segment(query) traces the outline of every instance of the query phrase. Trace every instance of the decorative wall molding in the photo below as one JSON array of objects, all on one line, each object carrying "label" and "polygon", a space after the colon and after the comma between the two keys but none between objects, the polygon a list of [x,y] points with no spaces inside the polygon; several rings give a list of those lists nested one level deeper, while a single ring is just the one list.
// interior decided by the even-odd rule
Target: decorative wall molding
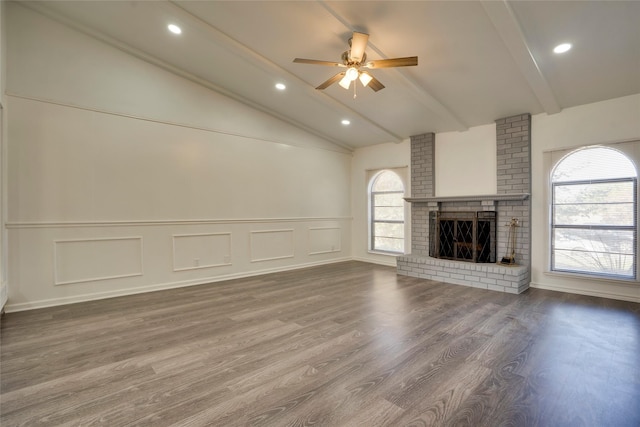
[{"label": "decorative wall molding", "polygon": [[[173,235],[172,240],[173,254],[172,252],[173,266],[173,272],[193,270],[232,265],[231,261],[232,243],[232,232],[221,232],[219,233],[209,233],[187,234]],[[193,265],[180,267],[178,265],[179,256],[177,256],[177,249],[180,245],[179,240],[205,239],[208,237],[214,240],[219,240],[217,247],[218,251],[223,251],[221,262],[214,262],[206,264],[200,264],[201,259],[207,259],[214,260],[221,255],[214,252],[216,245],[214,244],[211,245],[211,253],[192,253]],[[227,237],[225,240],[223,236]],[[188,250],[188,248],[183,249]]]},{"label": "decorative wall molding", "polygon": [[278,230],[260,230],[250,231],[250,262],[259,262],[282,259],[294,257],[294,229],[280,229]]},{"label": "decorative wall molding", "polygon": [[143,220],[83,221],[9,221],[4,225],[9,229],[48,228],[83,227],[101,227],[162,226],[189,225],[226,224],[247,224],[301,222],[340,221],[350,221],[354,218],[349,216],[342,217],[297,217],[263,218],[225,219],[191,219]]},{"label": "decorative wall molding", "polygon": [[[53,265],[54,285],[62,285],[139,276],[143,276],[143,238],[139,236],[81,239],[53,240]],[[104,246],[99,249],[100,243],[113,242],[125,242],[128,241],[138,241],[138,247],[127,248],[122,246],[116,251]],[[108,269],[110,264],[115,268],[123,268],[122,272],[111,274],[97,273],[93,275],[87,270],[87,266],[92,264],[88,260],[94,261],[97,266],[94,270]],[[69,249],[65,254],[63,246],[73,246],[74,243],[79,248]],[[136,260],[131,258],[134,254],[138,255],[136,270],[131,263]],[[116,254],[122,256],[122,259],[115,259]],[[78,266],[74,272],[74,262]],[[111,262],[100,262],[107,259]],[[65,279],[65,275],[71,276]]]},{"label": "decorative wall molding", "polygon": [[[341,251],[341,227],[308,227],[308,255],[314,255],[339,252]],[[326,245],[324,249],[313,250],[314,244],[321,246]],[[317,241],[324,237],[324,242]],[[318,236],[314,242],[314,236],[317,235]],[[328,234],[334,231],[333,235]],[[328,241],[333,238],[335,241]],[[320,235],[324,234],[324,236]]]}]

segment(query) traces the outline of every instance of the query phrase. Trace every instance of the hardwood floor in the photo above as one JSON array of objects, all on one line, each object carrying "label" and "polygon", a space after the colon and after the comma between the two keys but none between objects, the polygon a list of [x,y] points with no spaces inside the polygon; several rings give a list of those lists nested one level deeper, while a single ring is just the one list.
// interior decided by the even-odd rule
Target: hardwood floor
[{"label": "hardwood floor", "polygon": [[356,261],[199,286],[4,315],[1,326],[1,426],[26,425],[285,426],[640,426],[640,304],[531,289],[522,295],[511,295],[395,275],[395,269]]}]

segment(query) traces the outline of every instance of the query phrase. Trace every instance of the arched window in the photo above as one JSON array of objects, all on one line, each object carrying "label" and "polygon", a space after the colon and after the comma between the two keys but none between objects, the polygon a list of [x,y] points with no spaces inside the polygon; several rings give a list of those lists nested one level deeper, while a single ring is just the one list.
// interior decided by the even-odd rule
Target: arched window
[{"label": "arched window", "polygon": [[552,199],[551,228],[551,270],[629,279],[636,278],[637,173],[634,164],[626,155],[615,149],[604,147],[594,147],[577,150],[571,153],[558,162],[551,175]]},{"label": "arched window", "polygon": [[394,253],[404,253],[404,188],[401,178],[395,173],[385,169],[373,177],[370,188],[370,250]]}]

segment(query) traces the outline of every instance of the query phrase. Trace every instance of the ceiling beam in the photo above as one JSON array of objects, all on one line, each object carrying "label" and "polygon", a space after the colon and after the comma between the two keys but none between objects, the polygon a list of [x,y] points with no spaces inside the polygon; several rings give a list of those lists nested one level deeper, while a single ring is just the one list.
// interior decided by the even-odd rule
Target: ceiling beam
[{"label": "ceiling beam", "polygon": [[[403,138],[390,130],[384,127],[346,105],[329,96],[324,92],[315,90],[315,86],[304,80],[267,58],[219,30],[214,26],[188,11],[173,1],[169,0],[168,5],[170,5],[175,13],[179,13],[184,19],[188,19],[202,28],[209,32],[210,35],[214,36],[217,42],[230,47],[239,56],[251,62],[266,71],[282,76],[286,76],[287,81],[291,82],[295,82],[305,89],[313,101],[322,100],[321,103],[334,110],[338,109],[346,112],[349,116],[369,125],[388,135],[391,140],[401,142]],[[291,122],[308,131],[317,134],[323,134],[316,130],[312,130],[307,126],[292,119],[280,115],[276,113],[279,118],[286,121]],[[346,143],[349,149],[355,148],[344,140],[340,145],[345,146]],[[324,138],[334,142],[334,139],[325,135]],[[266,110],[273,113],[273,109],[267,107]]]},{"label": "ceiling beam", "polygon": [[530,49],[522,29],[509,3],[505,0],[500,1],[490,0],[482,0],[481,3],[484,9],[507,48],[511,56],[520,70],[543,109],[548,114],[554,114],[560,112],[561,108],[554,94],[545,77],[539,67]]},{"label": "ceiling beam", "polygon": [[[456,128],[452,130],[462,131],[466,130],[470,127],[455,114],[448,109],[445,105],[412,78],[406,72],[396,68],[388,69],[397,79],[410,88],[413,96],[423,105],[441,118],[450,122]],[[352,32],[361,30],[350,24],[347,19],[342,16],[334,9],[323,0],[318,0],[318,3],[322,5],[328,12],[348,30]],[[369,40],[367,47],[374,51],[383,59],[387,59],[390,57],[385,54]]]}]

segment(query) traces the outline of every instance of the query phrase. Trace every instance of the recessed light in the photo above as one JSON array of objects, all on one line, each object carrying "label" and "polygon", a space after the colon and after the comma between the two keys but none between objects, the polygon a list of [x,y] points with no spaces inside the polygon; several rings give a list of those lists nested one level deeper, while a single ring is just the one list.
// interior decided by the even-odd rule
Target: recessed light
[{"label": "recessed light", "polygon": [[348,121],[350,120],[344,119],[340,122],[344,125],[348,125],[352,122]]},{"label": "recessed light", "polygon": [[182,31],[180,27],[174,24],[169,24],[167,28],[173,33],[176,34],[181,34]]},{"label": "recessed light", "polygon": [[564,43],[557,45],[553,50],[553,52],[557,54],[564,53],[570,50],[572,46],[570,43]]},{"label": "recessed light", "polygon": [[282,83],[277,83],[275,86],[276,89],[280,90],[284,90],[286,89],[286,85]]}]

